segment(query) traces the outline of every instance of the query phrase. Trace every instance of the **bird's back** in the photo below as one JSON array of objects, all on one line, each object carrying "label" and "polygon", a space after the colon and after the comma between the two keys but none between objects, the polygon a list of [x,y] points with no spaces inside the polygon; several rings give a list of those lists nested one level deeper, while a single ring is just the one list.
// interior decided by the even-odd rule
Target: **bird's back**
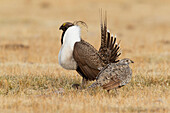
[{"label": "bird's back", "polygon": [[91,87],[100,86],[102,86],[104,90],[105,89],[108,90],[119,87],[126,85],[131,79],[132,75],[132,73],[131,69],[128,64],[124,64],[119,62],[117,63],[112,63],[107,65],[102,69],[98,75],[96,82],[94,84],[93,83]]}]

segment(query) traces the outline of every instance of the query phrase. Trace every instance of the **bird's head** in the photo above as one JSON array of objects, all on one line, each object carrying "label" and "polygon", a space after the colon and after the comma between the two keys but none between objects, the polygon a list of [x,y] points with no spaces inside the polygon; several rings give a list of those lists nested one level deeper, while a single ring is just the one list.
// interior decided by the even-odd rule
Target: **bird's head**
[{"label": "bird's head", "polygon": [[134,61],[133,61],[128,58],[123,58],[125,59],[121,59],[120,62],[120,63],[127,64],[134,63]]},{"label": "bird's head", "polygon": [[88,28],[87,24],[83,21],[74,21],[73,23],[69,22],[66,22],[61,25],[59,29],[60,30],[66,31],[69,27],[76,25],[78,26],[82,25],[87,28]]},{"label": "bird's head", "polygon": [[74,26],[74,24],[70,22],[66,22],[64,23],[60,26],[59,30],[62,30],[64,33],[69,27]]},{"label": "bird's head", "polygon": [[66,31],[69,27],[74,26],[74,24],[70,22],[66,22],[64,23],[60,26],[59,30],[62,30],[63,32],[61,38],[61,44],[63,44],[63,38]]},{"label": "bird's head", "polygon": [[87,24],[85,22],[81,21],[74,21],[73,23],[69,22],[65,22],[59,27],[60,28],[58,29],[63,31],[61,38],[61,44],[63,44],[63,39],[64,35],[68,28],[69,28],[73,26],[78,26],[82,25],[86,27],[87,29]]}]

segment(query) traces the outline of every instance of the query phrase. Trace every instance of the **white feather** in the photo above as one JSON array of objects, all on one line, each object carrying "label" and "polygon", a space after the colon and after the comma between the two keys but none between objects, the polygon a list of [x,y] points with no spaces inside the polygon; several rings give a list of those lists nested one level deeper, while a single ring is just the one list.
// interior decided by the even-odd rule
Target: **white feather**
[{"label": "white feather", "polygon": [[117,37],[115,33],[115,39]]},{"label": "white feather", "polygon": [[73,57],[73,53],[74,45],[76,42],[80,42],[81,40],[80,35],[81,35],[80,31],[80,27],[78,26],[71,26],[73,27],[69,27],[66,31],[63,37],[63,43],[60,50],[58,57],[59,61],[59,64],[64,68],[69,70],[73,70],[77,69],[77,64]]}]

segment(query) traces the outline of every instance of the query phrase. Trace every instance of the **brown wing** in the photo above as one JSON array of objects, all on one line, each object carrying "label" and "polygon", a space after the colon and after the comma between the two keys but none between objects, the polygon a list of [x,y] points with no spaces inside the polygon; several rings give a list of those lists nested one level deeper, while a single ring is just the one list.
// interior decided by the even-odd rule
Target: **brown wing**
[{"label": "brown wing", "polygon": [[101,45],[99,51],[99,55],[100,55],[102,60],[103,60],[105,64],[112,63],[114,63],[118,61],[117,59],[121,54],[120,52],[119,54],[119,50],[120,48],[118,43],[118,45],[114,43],[116,43],[116,35],[113,41],[113,36],[111,36],[109,31],[107,31],[107,18],[105,13],[105,19],[103,23],[102,18],[102,12],[101,15]]},{"label": "brown wing", "polygon": [[86,42],[82,40],[81,42],[76,42],[74,46],[73,56],[78,65],[78,67],[80,71],[78,71],[83,77],[89,80],[94,80],[98,74],[99,73],[99,69],[97,68],[102,67],[103,67],[103,63],[98,54],[98,52],[93,46]]},{"label": "brown wing", "polygon": [[121,82],[119,81],[110,81],[109,83],[102,86],[103,88],[104,89],[109,90],[119,87]]}]

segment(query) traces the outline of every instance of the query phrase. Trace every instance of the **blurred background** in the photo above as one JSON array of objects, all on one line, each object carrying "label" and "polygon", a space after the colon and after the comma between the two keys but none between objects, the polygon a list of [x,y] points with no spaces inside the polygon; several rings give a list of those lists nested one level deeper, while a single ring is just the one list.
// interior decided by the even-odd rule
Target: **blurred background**
[{"label": "blurred background", "polygon": [[[170,85],[170,4],[170,0],[81,0],[0,0],[0,113],[17,112],[34,112],[38,113],[57,112],[81,112],[85,113],[104,112],[165,112],[169,110],[170,96],[169,83]],[[58,63],[58,53],[61,46],[60,42],[62,31],[59,31],[59,27],[65,22],[68,21],[72,22],[76,20],[80,20],[86,22],[88,26],[88,33],[84,29],[82,33],[82,38],[98,49],[100,45],[100,20],[99,9],[107,10],[108,26],[110,32],[117,35],[117,41],[121,40],[120,47],[122,51],[120,59],[125,57],[132,59],[135,63],[129,66],[133,69],[133,75],[132,80],[129,84],[115,92],[108,93],[104,91],[95,90],[94,93],[89,93],[85,91],[78,91],[71,88],[72,84],[81,82],[81,78],[76,71],[64,70]],[[59,94],[61,88],[63,93]]]},{"label": "blurred background", "polygon": [[82,38],[89,42],[93,45],[98,49],[100,45],[100,22],[99,9],[101,8],[107,11],[108,23],[108,28],[112,33],[117,35],[119,40],[121,40],[122,57],[129,57],[133,59],[146,59],[141,56],[156,55],[162,55],[163,58],[169,57],[170,46],[170,1],[168,0],[161,1],[161,0],[104,0],[86,0],[82,1],[78,0],[0,0],[0,62],[12,62],[45,63],[58,63],[58,53],[61,46],[60,42],[61,34],[62,33],[59,29],[60,25],[64,22],[68,21],[72,22],[76,20],[81,20],[87,23],[88,27],[88,32],[85,33]]}]

